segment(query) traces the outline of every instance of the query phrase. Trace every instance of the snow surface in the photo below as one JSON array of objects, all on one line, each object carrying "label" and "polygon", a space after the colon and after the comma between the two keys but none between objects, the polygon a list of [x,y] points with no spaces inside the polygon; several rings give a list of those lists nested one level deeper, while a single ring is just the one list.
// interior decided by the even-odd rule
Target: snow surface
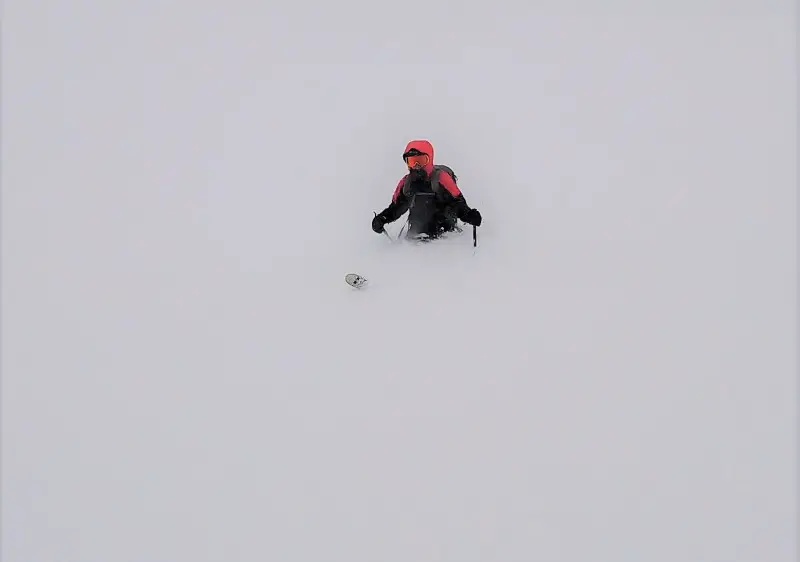
[{"label": "snow surface", "polygon": [[[567,3],[212,2],[208,1],[8,0],[3,14],[2,397],[2,562],[339,562],[792,562],[797,559],[796,88],[795,10],[789,0]],[[401,148],[412,138],[431,138],[439,161],[455,167],[469,202],[485,215],[474,253],[470,235],[422,248],[394,244],[369,229],[402,174]],[[367,290],[352,290],[342,279],[351,270],[371,279]]]}]

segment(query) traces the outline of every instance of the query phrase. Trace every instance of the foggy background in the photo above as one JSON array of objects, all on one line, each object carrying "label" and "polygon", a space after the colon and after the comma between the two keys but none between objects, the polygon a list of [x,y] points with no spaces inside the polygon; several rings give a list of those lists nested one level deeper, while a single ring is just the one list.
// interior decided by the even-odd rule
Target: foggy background
[{"label": "foggy background", "polygon": [[[308,561],[458,562],[790,562],[797,558],[796,11],[791,1],[731,2],[386,4],[362,1],[303,3],[9,0],[3,9],[2,90],[2,558],[3,562]],[[454,167],[468,202],[484,214],[475,250],[470,235],[420,247],[393,244],[369,228],[403,174],[402,149],[411,138],[430,138],[438,162]],[[342,281],[351,270],[370,278],[369,288],[355,292]]]}]

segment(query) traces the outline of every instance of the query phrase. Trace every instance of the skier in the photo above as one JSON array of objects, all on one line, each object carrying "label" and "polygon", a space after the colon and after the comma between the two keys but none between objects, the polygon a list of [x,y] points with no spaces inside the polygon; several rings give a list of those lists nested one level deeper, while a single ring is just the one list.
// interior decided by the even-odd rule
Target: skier
[{"label": "skier", "polygon": [[377,233],[383,233],[385,224],[394,222],[407,211],[409,212],[407,238],[437,238],[444,233],[458,229],[457,220],[479,227],[483,221],[479,211],[469,207],[463,194],[456,183],[457,178],[448,166],[434,165],[434,148],[428,140],[414,140],[408,143],[403,154],[403,158],[409,171],[397,184],[390,204],[372,219],[372,229]]}]

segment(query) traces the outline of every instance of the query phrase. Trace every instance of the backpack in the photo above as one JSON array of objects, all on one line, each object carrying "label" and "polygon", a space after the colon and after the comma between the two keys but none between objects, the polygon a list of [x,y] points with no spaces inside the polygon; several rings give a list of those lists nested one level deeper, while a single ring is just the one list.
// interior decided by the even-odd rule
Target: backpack
[{"label": "backpack", "polygon": [[454,171],[449,166],[437,164],[433,166],[434,172],[431,177],[431,181],[434,192],[438,192],[439,186],[438,178],[440,173],[444,171],[449,174],[457,185],[458,178]]}]

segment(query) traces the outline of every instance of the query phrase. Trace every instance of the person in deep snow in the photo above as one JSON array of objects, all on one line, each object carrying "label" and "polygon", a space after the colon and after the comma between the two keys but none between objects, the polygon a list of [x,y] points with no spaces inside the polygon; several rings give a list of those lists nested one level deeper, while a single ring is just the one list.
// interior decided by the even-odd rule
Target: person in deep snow
[{"label": "person in deep snow", "polygon": [[385,224],[397,221],[407,210],[409,213],[407,238],[429,237],[436,238],[447,232],[457,230],[457,220],[479,227],[483,221],[479,211],[469,207],[463,194],[456,183],[456,176],[449,167],[434,165],[434,148],[428,140],[414,140],[408,143],[403,154],[403,158],[409,171],[397,184],[390,204],[372,219],[372,229],[377,233],[383,233]]}]

